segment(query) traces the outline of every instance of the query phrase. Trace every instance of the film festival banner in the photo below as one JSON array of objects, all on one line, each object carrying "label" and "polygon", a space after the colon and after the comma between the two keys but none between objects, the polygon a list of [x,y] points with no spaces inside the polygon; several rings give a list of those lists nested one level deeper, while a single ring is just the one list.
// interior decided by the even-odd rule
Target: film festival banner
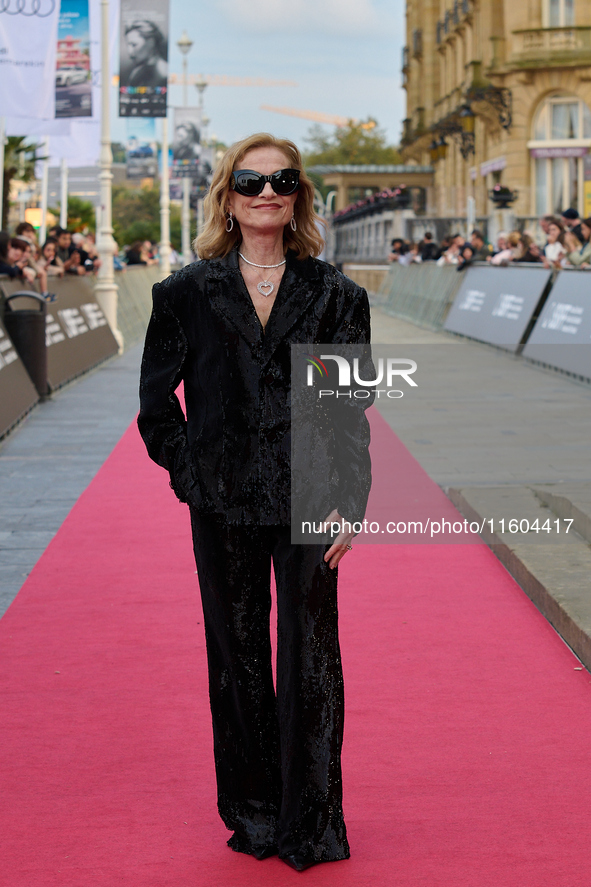
[{"label": "film festival banner", "polygon": [[53,119],[55,114],[55,80],[58,24],[59,18],[59,0],[3,0],[0,4],[0,81],[5,86],[0,91],[0,116]]},{"label": "film festival banner", "polygon": [[92,94],[89,19],[89,0],[61,0],[57,44],[55,113],[56,118],[85,117],[92,117]]},{"label": "film festival banner", "polygon": [[100,125],[93,120],[86,120],[71,119],[69,134],[53,136],[49,140],[49,146],[50,166],[57,166],[63,158],[70,169],[98,165],[100,154]]},{"label": "film festival banner", "polygon": [[127,132],[126,151],[126,172],[127,178],[135,179],[154,178],[158,173],[158,158],[155,121],[153,118],[131,118],[126,121]]},{"label": "film festival banner", "polygon": [[201,148],[201,137],[200,133],[201,125],[201,116],[199,108],[174,108],[174,136],[172,146],[172,164],[171,175],[175,178],[189,178],[196,179],[200,170]]},{"label": "film festival banner", "polygon": [[168,47],[169,12],[168,3],[161,0],[121,0],[120,45],[119,117],[165,117],[167,110]]}]

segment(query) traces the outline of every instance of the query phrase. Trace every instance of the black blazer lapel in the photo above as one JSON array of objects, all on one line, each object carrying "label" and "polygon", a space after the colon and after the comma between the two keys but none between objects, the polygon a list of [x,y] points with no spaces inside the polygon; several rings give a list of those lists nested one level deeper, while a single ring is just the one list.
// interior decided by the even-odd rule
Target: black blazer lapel
[{"label": "black blazer lapel", "polygon": [[321,298],[320,283],[320,276],[315,263],[310,258],[302,261],[297,260],[292,252],[288,251],[287,256],[287,266],[268,322],[265,331],[263,347],[263,359],[265,363],[269,361],[277,347],[313,302]]},{"label": "black blazer lapel", "polygon": [[214,311],[228,320],[254,351],[259,351],[262,344],[263,330],[238,268],[237,252],[233,250],[228,256],[210,262],[206,278],[206,295]]}]

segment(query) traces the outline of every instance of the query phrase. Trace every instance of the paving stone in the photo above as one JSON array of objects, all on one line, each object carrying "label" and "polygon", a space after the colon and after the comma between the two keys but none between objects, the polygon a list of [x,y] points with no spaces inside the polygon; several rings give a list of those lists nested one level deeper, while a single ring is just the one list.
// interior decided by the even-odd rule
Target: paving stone
[{"label": "paving stone", "polygon": [[139,367],[142,348],[138,345],[125,354],[100,367],[54,394],[50,400],[38,406],[10,436],[0,443],[0,615],[5,611],[77,500],[107,458],[137,413]]}]

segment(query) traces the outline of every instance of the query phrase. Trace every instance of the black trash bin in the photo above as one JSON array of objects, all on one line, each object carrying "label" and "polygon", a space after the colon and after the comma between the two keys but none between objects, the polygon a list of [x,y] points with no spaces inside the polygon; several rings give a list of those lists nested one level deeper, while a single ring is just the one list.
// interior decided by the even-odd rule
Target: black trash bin
[{"label": "black trash bin", "polygon": [[[46,299],[34,291],[17,291],[6,298],[5,302],[4,325],[41,399],[45,399],[49,395],[46,335]],[[16,299],[21,299],[26,307],[13,307],[12,302]]]}]

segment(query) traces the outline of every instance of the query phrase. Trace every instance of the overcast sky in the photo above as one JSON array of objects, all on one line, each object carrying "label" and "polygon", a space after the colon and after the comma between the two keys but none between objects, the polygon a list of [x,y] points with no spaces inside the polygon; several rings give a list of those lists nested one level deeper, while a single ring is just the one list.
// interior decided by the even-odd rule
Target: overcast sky
[{"label": "overcast sky", "polygon": [[[292,139],[302,146],[311,122],[260,110],[260,105],[284,106],[356,118],[375,117],[386,131],[389,142],[398,143],[405,114],[404,93],[401,87],[401,51],[404,41],[404,0],[247,0],[212,0],[206,3],[171,0],[169,71],[180,73],[183,65],[176,43],[185,28],[194,44],[188,56],[188,72],[296,81],[298,87],[208,87],[205,92],[205,111],[211,121],[209,132],[228,144],[250,133],[263,130]],[[113,140],[125,141],[124,121],[113,121]],[[181,104],[181,87],[172,86],[169,98],[170,105]],[[189,87],[190,102],[197,103],[197,90]]]}]

